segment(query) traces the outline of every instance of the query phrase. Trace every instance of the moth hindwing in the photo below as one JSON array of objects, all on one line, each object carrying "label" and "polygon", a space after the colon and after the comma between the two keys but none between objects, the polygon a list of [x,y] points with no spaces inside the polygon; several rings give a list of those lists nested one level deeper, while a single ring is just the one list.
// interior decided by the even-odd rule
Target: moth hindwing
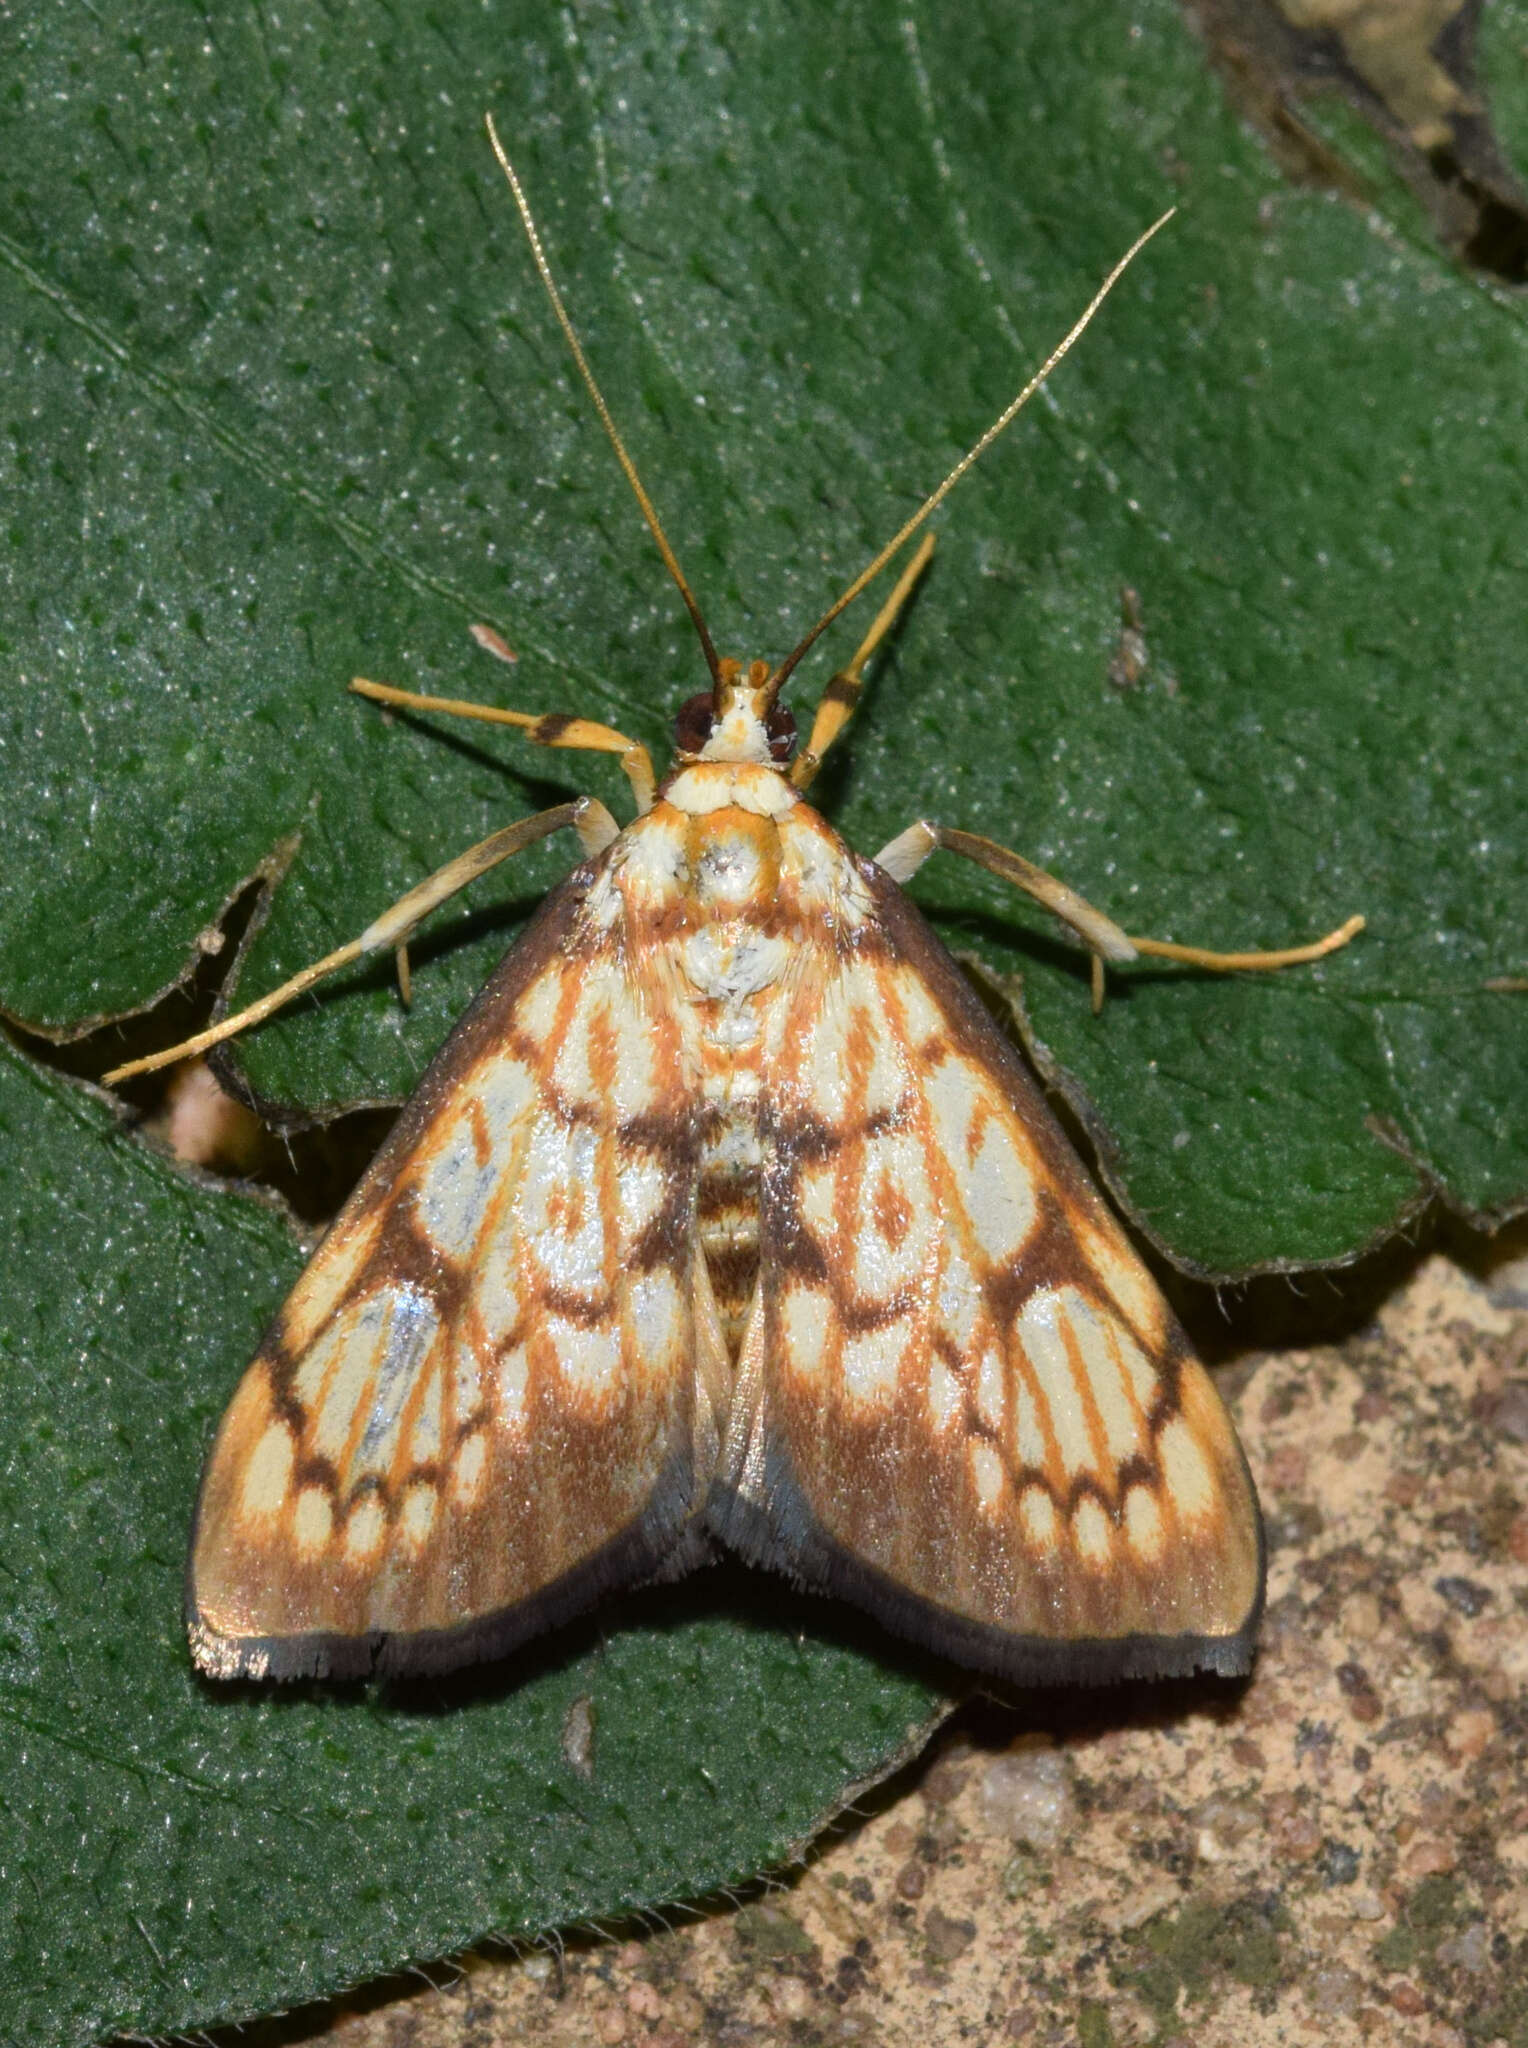
[{"label": "moth hindwing", "polygon": [[417,887],[350,944],[177,1052],[230,1036],[360,953],[405,949],[418,921],[476,875],[546,833],[572,827],[587,857],[555,891],[445,1045],[266,1337],[217,1431],[195,1515],[188,1620],[196,1660],[216,1676],[438,1669],[508,1650],[621,1585],[678,1572],[722,1546],[861,1605],[917,1642],[1016,1680],[1246,1670],[1263,1592],[1257,1501],[1230,1420],[1154,1284],[1080,1167],[1029,1077],[899,885],[940,847],[980,862],[1052,908],[1102,963],[1150,950],[1213,969],[1290,965],[1346,942],[1363,920],[1289,954],[1219,955],[1137,939],[1020,857],[973,834],[918,821],[870,861],[853,854],[802,794],[853,710],[864,666],[928,562],[925,539],[850,663],[828,684],[801,752],[780,689],[817,637],[889,560],[1081,333],[1125,263],[994,427],[777,667],[722,660],[575,338],[518,182],[495,137],[546,291],[643,514],[693,620],[712,683],[678,713],[674,769],[659,787],[645,748],[595,721],[448,702],[358,680],[373,699],[510,722],[539,744],[619,753],[638,811],[625,829],[588,798],[506,827]]}]

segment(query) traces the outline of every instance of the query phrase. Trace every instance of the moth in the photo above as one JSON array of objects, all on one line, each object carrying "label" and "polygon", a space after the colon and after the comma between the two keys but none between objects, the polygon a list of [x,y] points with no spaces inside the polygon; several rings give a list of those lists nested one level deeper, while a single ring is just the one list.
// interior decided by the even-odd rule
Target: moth
[{"label": "moth", "polygon": [[627,826],[589,797],[507,826],[418,886],[355,940],[211,1031],[107,1079],[180,1058],[257,1021],[350,959],[393,949],[406,989],[408,937],[430,909],[535,839],[572,829],[584,858],[550,896],[447,1041],[270,1329],[216,1432],[196,1507],[188,1571],[188,1631],[196,1664],[216,1678],[434,1671],[505,1653],[627,1584],[679,1575],[722,1548],[866,1608],[892,1630],[970,1666],[1023,1682],[1247,1670],[1264,1592],[1258,1501],[1229,1417],[1157,1288],[1071,1151],[1034,1083],[901,887],[938,848],[976,860],[1055,911],[1102,965],[1152,952],[1213,969],[1287,966],[1343,944],[1362,921],[1287,954],[1220,955],[1137,938],[1017,855],[977,835],[920,820],[870,860],[854,854],[802,795],[853,710],[865,667],[928,561],[926,538],[852,660],[827,684],[802,751],[781,688],[822,632],[885,566],[1075,342],[1145,235],[994,426],[780,664],[721,658],[584,357],[520,185],[488,123],[558,324],[701,643],[711,683],[678,712],[673,769],[659,784],[645,748],[597,722],[454,703],[359,680],[353,687],[381,703],[500,719],[541,745],[619,753],[636,803]]}]

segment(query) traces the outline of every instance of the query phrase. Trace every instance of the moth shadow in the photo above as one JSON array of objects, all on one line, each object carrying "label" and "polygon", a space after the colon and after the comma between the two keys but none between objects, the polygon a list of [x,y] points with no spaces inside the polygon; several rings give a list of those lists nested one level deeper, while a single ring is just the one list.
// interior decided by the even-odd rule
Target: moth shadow
[{"label": "moth shadow", "polygon": [[431,1721],[510,1701],[518,1692],[556,1679],[583,1664],[594,1665],[633,1638],[674,1638],[712,1625],[792,1641],[799,1649],[847,1652],[880,1667],[893,1684],[915,1684],[948,1703],[972,1742],[1003,1746],[1020,1730],[1059,1727],[1092,1733],[1177,1725],[1193,1715],[1232,1720],[1250,1681],[1209,1675],[1096,1684],[1020,1684],[978,1674],[896,1635],[872,1616],[837,1598],[794,1585],[787,1579],[724,1556],[675,1583],[653,1584],[606,1598],[588,1612],[505,1654],[438,1674],[393,1673],[349,1680],[305,1679],[273,1689],[259,1681],[203,1682],[204,1690],[219,1701],[256,1698],[273,1708],[318,1700]]},{"label": "moth shadow", "polygon": [[[503,934],[506,951],[544,900],[544,892],[532,892],[463,911],[409,940],[410,960],[418,967],[425,967],[479,941]],[[384,985],[395,986],[395,975],[390,957],[379,962],[381,971],[375,978]]]},{"label": "moth shadow", "polygon": [[[469,735],[471,729],[458,725],[444,725],[435,721],[450,714],[435,714],[435,718],[403,707],[388,706],[387,717],[454,754],[462,762],[491,772],[497,777],[513,783],[525,795],[529,809],[545,808],[574,799],[585,793],[581,787],[562,782],[549,775],[530,772],[516,762],[506,760]],[[524,737],[507,726],[500,729],[512,739]]]},{"label": "moth shadow", "polygon": [[1217,1724],[1234,1723],[1251,1684],[1253,1673],[1233,1678],[1206,1672],[1181,1677],[1124,1679],[1116,1682],[1019,1687],[984,1681],[961,1715],[969,1736],[981,1746],[1005,1748],[1024,1730],[1065,1730],[1068,1740],[1096,1739],[1108,1734],[1179,1728],[1195,1717],[1207,1717]]},{"label": "moth shadow", "polygon": [[[1156,1734],[1176,1744],[1195,1726],[1227,1741],[1235,1738],[1252,1676],[1232,1679],[1214,1675],[1082,1685],[1012,1686],[967,1674],[952,1674],[963,1681],[964,1696],[953,1700],[950,1714],[915,1755],[872,1785],[858,1790],[853,1800],[807,1849],[805,1863],[816,1862],[836,1844],[921,1793],[927,1809],[942,1808],[972,1764],[979,1771],[1019,1751],[1060,1747],[1072,1758],[1086,1758],[1092,1746],[1122,1737]],[[1084,1780],[1082,1826],[1093,1809]]]},{"label": "moth shadow", "polygon": [[[958,959],[967,951],[981,956],[984,945],[1006,951],[1021,950],[1030,964],[1048,968],[1076,982],[1086,1002],[1090,994],[1090,956],[1079,941],[1067,941],[1017,915],[1007,917],[991,911],[932,907],[923,913],[946,949]],[[1000,989],[1006,977],[1003,972],[988,965],[976,985],[991,1008],[991,993]],[[1109,983],[1109,1000],[1126,995],[1138,975],[1134,966],[1128,980],[1115,977]]]},{"label": "moth shadow", "polygon": [[208,1700],[230,1705],[258,1701],[268,1710],[308,1708],[315,1702],[373,1712],[378,1706],[418,1719],[441,1719],[510,1700],[516,1694],[606,1656],[624,1637],[677,1637],[697,1627],[721,1625],[755,1634],[791,1637],[799,1646],[848,1651],[883,1666],[890,1680],[915,1683],[953,1700],[967,1696],[974,1682],[969,1672],[890,1633],[871,1617],[837,1599],[796,1587],[789,1580],[724,1555],[673,1583],[657,1583],[608,1595],[589,1611],[508,1652],[443,1673],[390,1673],[346,1679],[301,1678],[276,1685],[257,1679],[213,1680],[198,1675],[199,1688]]},{"label": "moth shadow", "polygon": [[626,1637],[677,1637],[697,1627],[721,1625],[755,1634],[790,1637],[800,1645],[850,1651],[886,1667],[888,1677],[956,1697],[970,1690],[971,1676],[942,1659],[892,1635],[870,1617],[836,1599],[795,1587],[786,1579],[724,1555],[675,1582],[652,1584],[608,1596],[585,1614],[504,1655],[440,1675],[398,1674],[331,1691],[346,1691],[421,1718],[447,1716],[509,1699],[519,1691],[608,1653]]}]

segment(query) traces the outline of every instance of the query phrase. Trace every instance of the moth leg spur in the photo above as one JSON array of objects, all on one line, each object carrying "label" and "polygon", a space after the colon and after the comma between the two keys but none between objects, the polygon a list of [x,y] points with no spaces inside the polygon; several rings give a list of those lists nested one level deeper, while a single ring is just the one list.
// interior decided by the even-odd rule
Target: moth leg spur
[{"label": "moth leg spur", "polygon": [[252,1004],[177,1045],[110,1070],[102,1078],[108,1087],[194,1056],[264,1020],[329,975],[367,955],[390,950],[397,958],[407,1001],[406,942],[427,915],[488,870],[557,830],[573,827],[588,855],[600,851],[614,839],[619,829],[606,807],[593,798],[583,798],[531,816],[496,832],[452,860],[399,899],[357,938],[334,950]]},{"label": "moth leg spur", "polygon": [[1348,944],[1366,925],[1360,913],[1317,940],[1296,947],[1270,951],[1221,952],[1128,934],[1069,887],[1018,854],[980,835],[920,819],[894,838],[876,855],[877,863],[901,885],[911,878],[934,851],[943,849],[960,855],[1022,890],[1072,928],[1092,954],[1092,994],[1095,1013],[1102,1009],[1105,962],[1127,963],[1142,955],[1161,957],[1212,972],[1271,971],[1320,959]]}]

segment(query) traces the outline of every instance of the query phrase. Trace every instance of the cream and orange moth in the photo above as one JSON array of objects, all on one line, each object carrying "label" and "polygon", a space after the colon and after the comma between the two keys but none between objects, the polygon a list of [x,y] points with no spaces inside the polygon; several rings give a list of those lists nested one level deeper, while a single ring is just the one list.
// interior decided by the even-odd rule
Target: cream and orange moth
[{"label": "cream and orange moth", "polygon": [[450,1036],[270,1329],[216,1432],[196,1505],[188,1574],[188,1636],[198,1666],[222,1679],[438,1670],[507,1652],[623,1585],[674,1575],[723,1548],[867,1609],[889,1628],[968,1665],[1022,1682],[1247,1670],[1264,1592],[1257,1498],[1228,1414],[1150,1276],[1065,1141],[1035,1084],[901,887],[938,848],[976,860],[1048,906],[1102,965],[1153,952],[1215,970],[1292,966],[1344,944],[1363,920],[1290,952],[1223,955],[1131,937],[1063,884],[988,839],[921,819],[870,860],[854,854],[802,795],[853,711],[865,665],[928,562],[925,537],[853,658],[826,686],[802,750],[780,690],[816,639],[886,566],[1071,347],[1159,220],[1114,268],[1072,329],[979,442],[781,663],[722,659],[586,362],[519,183],[488,123],[558,325],[699,638],[711,684],[678,712],[674,766],[660,783],[642,745],[583,717],[502,711],[356,680],[374,701],[510,723],[540,745],[618,753],[636,804],[629,825],[588,797],[507,826],[419,885],[350,943],[196,1039],[106,1076],[109,1082],[185,1056],[257,1022],[352,958],[392,950],[406,985],[408,940],[422,918],[478,875],[548,833],[573,829],[583,852]]}]

